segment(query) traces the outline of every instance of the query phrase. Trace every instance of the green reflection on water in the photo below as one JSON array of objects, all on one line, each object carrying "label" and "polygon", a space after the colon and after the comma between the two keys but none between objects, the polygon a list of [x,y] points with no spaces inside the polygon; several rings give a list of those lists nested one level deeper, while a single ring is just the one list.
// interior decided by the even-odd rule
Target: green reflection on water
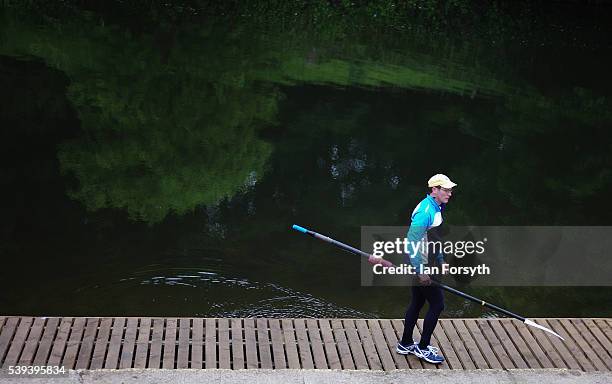
[{"label": "green reflection on water", "polygon": [[[560,121],[569,120],[578,124],[598,127],[611,119],[608,100],[581,88],[570,89],[557,98],[547,97],[525,82],[519,80],[511,70],[501,72],[473,61],[457,62],[448,57],[453,44],[451,39],[440,53],[424,53],[413,45],[384,54],[378,43],[394,38],[388,33],[354,41],[344,40],[338,45],[336,37],[350,33],[350,24],[332,25],[326,33],[314,34],[328,27],[317,24],[299,31],[293,29],[284,34],[285,25],[271,23],[265,34],[257,34],[256,17],[232,29],[210,25],[186,24],[163,31],[161,36],[146,32],[134,33],[125,28],[106,24],[89,12],[76,11],[64,18],[37,21],[22,14],[7,14],[4,19],[2,52],[9,55],[41,58],[49,65],[66,73],[71,81],[67,93],[81,120],[83,132],[80,138],[63,144],[58,154],[64,171],[76,175],[80,185],[69,193],[92,210],[106,207],[125,208],[132,218],[154,223],[162,221],[170,211],[181,215],[200,205],[211,205],[240,191],[254,174],[260,180],[272,147],[257,137],[258,128],[276,122],[279,99],[283,98],[276,85],[322,84],[347,87],[386,87],[452,94],[471,98],[483,96],[497,100],[496,122],[490,126],[478,121],[464,107],[451,105],[429,117],[440,122],[455,122],[464,133],[503,144],[505,140],[553,132]],[[567,180],[552,177],[543,182],[555,189],[564,189],[575,196],[587,196],[611,181],[610,171],[587,169],[580,173],[586,182],[577,184],[574,174]],[[499,188],[511,196],[515,195],[516,177],[500,177]],[[442,11],[425,1],[426,15],[415,21],[420,22]],[[385,15],[384,6],[367,10]],[[425,35],[417,29],[407,35],[419,37]],[[322,6],[312,10],[318,16],[326,8]],[[513,175],[514,169],[502,170],[500,174]],[[538,162],[525,156],[519,162]]]},{"label": "green reflection on water", "polygon": [[219,41],[200,40],[200,44],[190,39],[173,48],[171,53],[164,58],[148,35],[132,40],[120,29],[93,24],[85,19],[83,23],[71,21],[57,25],[37,25],[12,21],[5,25],[5,35],[19,37],[4,44],[4,53],[40,57],[49,65],[66,73],[70,80],[68,95],[81,120],[83,134],[77,139],[62,144],[58,154],[63,171],[77,175],[79,186],[69,194],[93,210],[105,207],[124,208],[134,218],[153,223],[161,221],[170,212],[183,214],[202,204],[214,204],[221,199],[230,197],[252,180],[263,176],[263,167],[271,151],[271,146],[256,137],[258,125],[273,123],[276,116],[278,93],[270,86],[254,83],[249,62],[241,62],[239,47],[218,48]]}]

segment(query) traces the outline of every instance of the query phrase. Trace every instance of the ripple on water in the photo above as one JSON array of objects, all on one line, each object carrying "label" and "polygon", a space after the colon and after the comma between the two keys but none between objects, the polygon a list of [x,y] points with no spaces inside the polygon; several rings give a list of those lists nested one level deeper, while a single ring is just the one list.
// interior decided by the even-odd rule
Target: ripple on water
[{"label": "ripple on water", "polygon": [[[338,305],[304,292],[297,291],[275,283],[261,282],[211,271],[186,270],[186,268],[158,268],[149,266],[139,271],[134,271],[131,276],[122,277],[106,284],[99,284],[81,288],[79,293],[94,300],[106,297],[124,297],[126,301],[137,297],[143,311],[149,313],[153,309],[169,313],[184,313],[190,311],[186,316],[218,317],[291,317],[295,318],[308,317],[333,318],[371,318],[375,315]],[[138,310],[138,306],[132,306],[133,310]]]}]

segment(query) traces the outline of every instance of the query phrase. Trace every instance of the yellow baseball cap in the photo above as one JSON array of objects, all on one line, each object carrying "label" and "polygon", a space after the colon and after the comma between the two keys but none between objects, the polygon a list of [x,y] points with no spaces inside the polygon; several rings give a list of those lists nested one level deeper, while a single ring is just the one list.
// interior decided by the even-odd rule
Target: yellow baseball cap
[{"label": "yellow baseball cap", "polygon": [[451,181],[446,175],[442,174],[437,174],[433,176],[428,180],[428,187],[433,187],[437,186],[445,188],[452,188],[456,186],[457,184]]}]

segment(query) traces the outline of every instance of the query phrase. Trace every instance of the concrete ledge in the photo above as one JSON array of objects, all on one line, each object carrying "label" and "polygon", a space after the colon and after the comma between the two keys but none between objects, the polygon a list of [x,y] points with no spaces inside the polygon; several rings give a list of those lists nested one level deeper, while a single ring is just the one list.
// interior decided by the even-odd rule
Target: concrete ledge
[{"label": "concrete ledge", "polygon": [[253,384],[279,383],[284,384],[352,384],[356,383],[371,384],[396,384],[409,380],[417,382],[433,381],[438,384],[484,383],[503,383],[513,384],[517,383],[538,384],[548,383],[563,384],[585,383],[596,384],[612,383],[612,372],[587,372],[563,369],[511,370],[440,370],[436,369],[383,371],[349,370],[268,370],[262,369],[240,370],[228,370],[154,369],[88,370],[69,371],[65,376],[55,378],[39,377],[8,376],[7,370],[3,368],[0,372],[0,384],[45,384],[50,383],[65,384],[120,384],[135,383],[154,384],[170,382],[177,384],[195,384],[205,383],[232,384],[238,382]]}]

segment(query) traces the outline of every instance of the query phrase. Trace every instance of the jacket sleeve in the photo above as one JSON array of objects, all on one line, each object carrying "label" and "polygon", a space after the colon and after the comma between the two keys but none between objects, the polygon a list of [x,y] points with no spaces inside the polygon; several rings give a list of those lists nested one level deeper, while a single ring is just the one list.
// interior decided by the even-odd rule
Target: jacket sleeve
[{"label": "jacket sleeve", "polygon": [[421,265],[425,263],[426,259],[422,249],[426,246],[422,241],[430,224],[430,216],[425,212],[417,212],[413,215],[410,227],[407,234],[410,260],[411,265],[416,268],[417,273],[420,271]]}]

